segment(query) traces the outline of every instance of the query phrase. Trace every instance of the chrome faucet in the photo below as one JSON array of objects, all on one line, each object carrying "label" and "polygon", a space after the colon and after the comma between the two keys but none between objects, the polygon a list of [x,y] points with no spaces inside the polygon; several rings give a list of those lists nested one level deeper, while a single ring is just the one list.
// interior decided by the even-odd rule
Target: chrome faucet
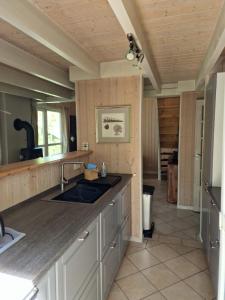
[{"label": "chrome faucet", "polygon": [[74,165],[78,164],[81,165],[85,165],[85,163],[83,162],[65,161],[67,162],[63,162],[61,166],[61,184],[60,182],[61,188],[62,193],[64,190],[64,186],[66,183],[67,185],[69,181],[64,177],[64,167],[66,164],[70,164]]}]

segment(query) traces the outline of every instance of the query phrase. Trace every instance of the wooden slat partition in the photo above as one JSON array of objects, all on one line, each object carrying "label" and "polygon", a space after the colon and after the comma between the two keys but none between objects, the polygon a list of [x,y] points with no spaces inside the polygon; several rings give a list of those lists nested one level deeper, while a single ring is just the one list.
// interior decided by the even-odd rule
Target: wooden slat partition
[{"label": "wooden slat partition", "polygon": [[[4,210],[40,193],[57,185],[60,183],[60,169],[61,163],[64,159],[61,158],[57,160],[45,163],[32,165],[36,167],[31,168],[27,168],[22,170],[15,169],[14,173],[12,168],[10,173],[6,174],[0,178],[0,211]],[[64,160],[75,160],[79,161],[81,158],[84,163],[88,161],[90,152],[82,153],[82,156],[71,154],[65,155],[67,158]],[[68,178],[74,177],[80,173],[80,169],[74,171],[72,164],[65,167],[65,177]],[[29,161],[28,164],[32,164],[32,161]],[[6,166],[1,168],[8,168]],[[7,166],[10,168],[10,165]]]},{"label": "wooden slat partition", "polygon": [[196,103],[197,93],[193,92],[186,92],[182,94],[180,102],[180,121],[179,144],[179,157],[178,176],[179,180],[178,185],[178,206],[184,207],[188,207],[192,208],[193,204],[193,189],[194,167],[194,161],[195,139],[195,123],[196,107]]},{"label": "wooden slat partition", "polygon": [[[137,76],[130,76],[132,77],[110,78],[82,81],[78,81],[76,84],[78,128],[78,148],[84,142],[89,142],[89,147],[93,152],[90,159],[97,162],[105,161],[107,167],[109,172],[131,173],[137,175],[132,178],[132,235],[134,239],[141,240],[141,217],[142,184],[141,149],[142,145],[141,140],[141,116],[142,94],[142,78]],[[120,143],[100,144],[96,143],[96,131],[95,108],[99,106],[114,106],[117,105],[131,105],[131,139],[130,143]]]},{"label": "wooden slat partition", "polygon": [[143,104],[143,130],[142,134],[143,138],[143,165],[144,173],[148,173],[157,174],[158,170],[158,148],[159,144],[158,131],[158,118],[157,113],[158,115],[157,106],[157,99],[155,98],[145,98]]}]

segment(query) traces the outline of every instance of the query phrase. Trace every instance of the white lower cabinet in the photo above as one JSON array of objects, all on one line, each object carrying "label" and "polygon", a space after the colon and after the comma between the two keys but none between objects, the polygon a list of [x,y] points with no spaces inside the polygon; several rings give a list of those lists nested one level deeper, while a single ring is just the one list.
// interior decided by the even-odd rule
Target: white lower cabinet
[{"label": "white lower cabinet", "polygon": [[37,286],[38,290],[37,296],[36,296],[35,300],[55,300],[56,298],[56,281],[55,274],[56,274],[55,270],[55,266],[53,266],[41,280]]},{"label": "white lower cabinet", "polygon": [[99,218],[96,219],[81,235],[74,243],[64,254],[56,264],[57,300],[72,300],[79,299],[78,295],[83,288],[87,285],[87,281],[91,273],[98,267],[99,263]]},{"label": "white lower cabinet", "polygon": [[96,219],[65,252],[62,256],[40,281],[38,285],[38,292],[35,300],[106,300],[119,267],[126,250],[130,236],[130,194],[130,184],[128,184],[101,213]]},{"label": "white lower cabinet", "polygon": [[98,266],[96,270],[91,274],[89,282],[87,284],[81,294],[81,295],[78,296],[77,299],[82,300],[100,300],[101,298],[101,293],[100,274],[100,266]]},{"label": "white lower cabinet", "polygon": [[130,239],[131,233],[131,220],[130,215],[128,215],[125,220],[122,226],[120,234],[120,260],[122,260],[123,256],[124,256]]},{"label": "white lower cabinet", "polygon": [[120,251],[119,238],[119,234],[117,234],[116,238],[113,240],[106,254],[101,262],[101,288],[102,296],[101,300],[103,300],[107,299],[108,294],[110,290],[114,279],[119,267],[120,259]]},{"label": "white lower cabinet", "polygon": [[110,244],[115,236],[115,235],[118,230],[119,223],[118,216],[119,206],[121,197],[116,197],[118,198],[113,199],[109,205],[101,212],[100,217],[100,258],[102,259],[106,253],[108,249]]}]

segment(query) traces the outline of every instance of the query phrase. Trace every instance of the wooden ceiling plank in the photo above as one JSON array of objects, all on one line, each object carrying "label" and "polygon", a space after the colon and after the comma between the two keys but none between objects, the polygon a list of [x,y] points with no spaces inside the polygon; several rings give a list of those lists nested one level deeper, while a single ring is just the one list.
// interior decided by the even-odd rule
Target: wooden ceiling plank
[{"label": "wooden ceiling plank", "polygon": [[146,76],[149,78],[153,86],[156,90],[160,90],[160,82],[158,72],[156,66],[149,48],[146,42],[146,40],[143,34],[144,31],[142,27],[137,14],[136,9],[133,2],[129,0],[107,0],[116,16],[123,29],[125,33],[133,33],[136,38],[139,45],[143,51],[145,55],[145,57],[142,63]]},{"label": "wooden ceiling plank", "polygon": [[29,74],[23,72],[4,65],[0,65],[0,82],[12,85],[31,90],[51,96],[60,98],[64,98],[69,99],[73,97],[74,93],[70,90],[63,87],[47,81],[33,76]]},{"label": "wooden ceiling plank", "polygon": [[38,9],[27,0],[20,1],[14,0],[10,1],[6,0],[0,0],[0,4],[1,8],[0,13],[0,18],[9,23],[29,36],[54,52],[68,61],[73,65],[75,65],[87,73],[96,74],[96,76],[99,72],[99,64],[92,59],[85,51],[52,22]]},{"label": "wooden ceiling plank", "polygon": [[222,8],[220,16],[218,21],[211,41],[204,59],[197,77],[196,84],[196,89],[199,90],[204,82],[206,75],[210,73],[219,58],[225,47],[225,2]]},{"label": "wooden ceiling plank", "polygon": [[69,81],[68,77],[68,72],[62,70],[27,52],[7,42],[0,38],[0,62],[4,64],[38,77],[52,82],[73,90],[75,86]]}]

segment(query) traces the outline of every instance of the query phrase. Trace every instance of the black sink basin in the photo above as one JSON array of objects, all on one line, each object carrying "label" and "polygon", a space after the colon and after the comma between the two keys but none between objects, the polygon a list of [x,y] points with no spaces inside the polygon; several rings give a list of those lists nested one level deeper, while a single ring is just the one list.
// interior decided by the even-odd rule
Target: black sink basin
[{"label": "black sink basin", "polygon": [[69,190],[58,195],[51,200],[70,202],[92,203],[93,203],[108,190],[111,186],[110,184],[106,184],[88,183],[78,183],[77,185]]}]

